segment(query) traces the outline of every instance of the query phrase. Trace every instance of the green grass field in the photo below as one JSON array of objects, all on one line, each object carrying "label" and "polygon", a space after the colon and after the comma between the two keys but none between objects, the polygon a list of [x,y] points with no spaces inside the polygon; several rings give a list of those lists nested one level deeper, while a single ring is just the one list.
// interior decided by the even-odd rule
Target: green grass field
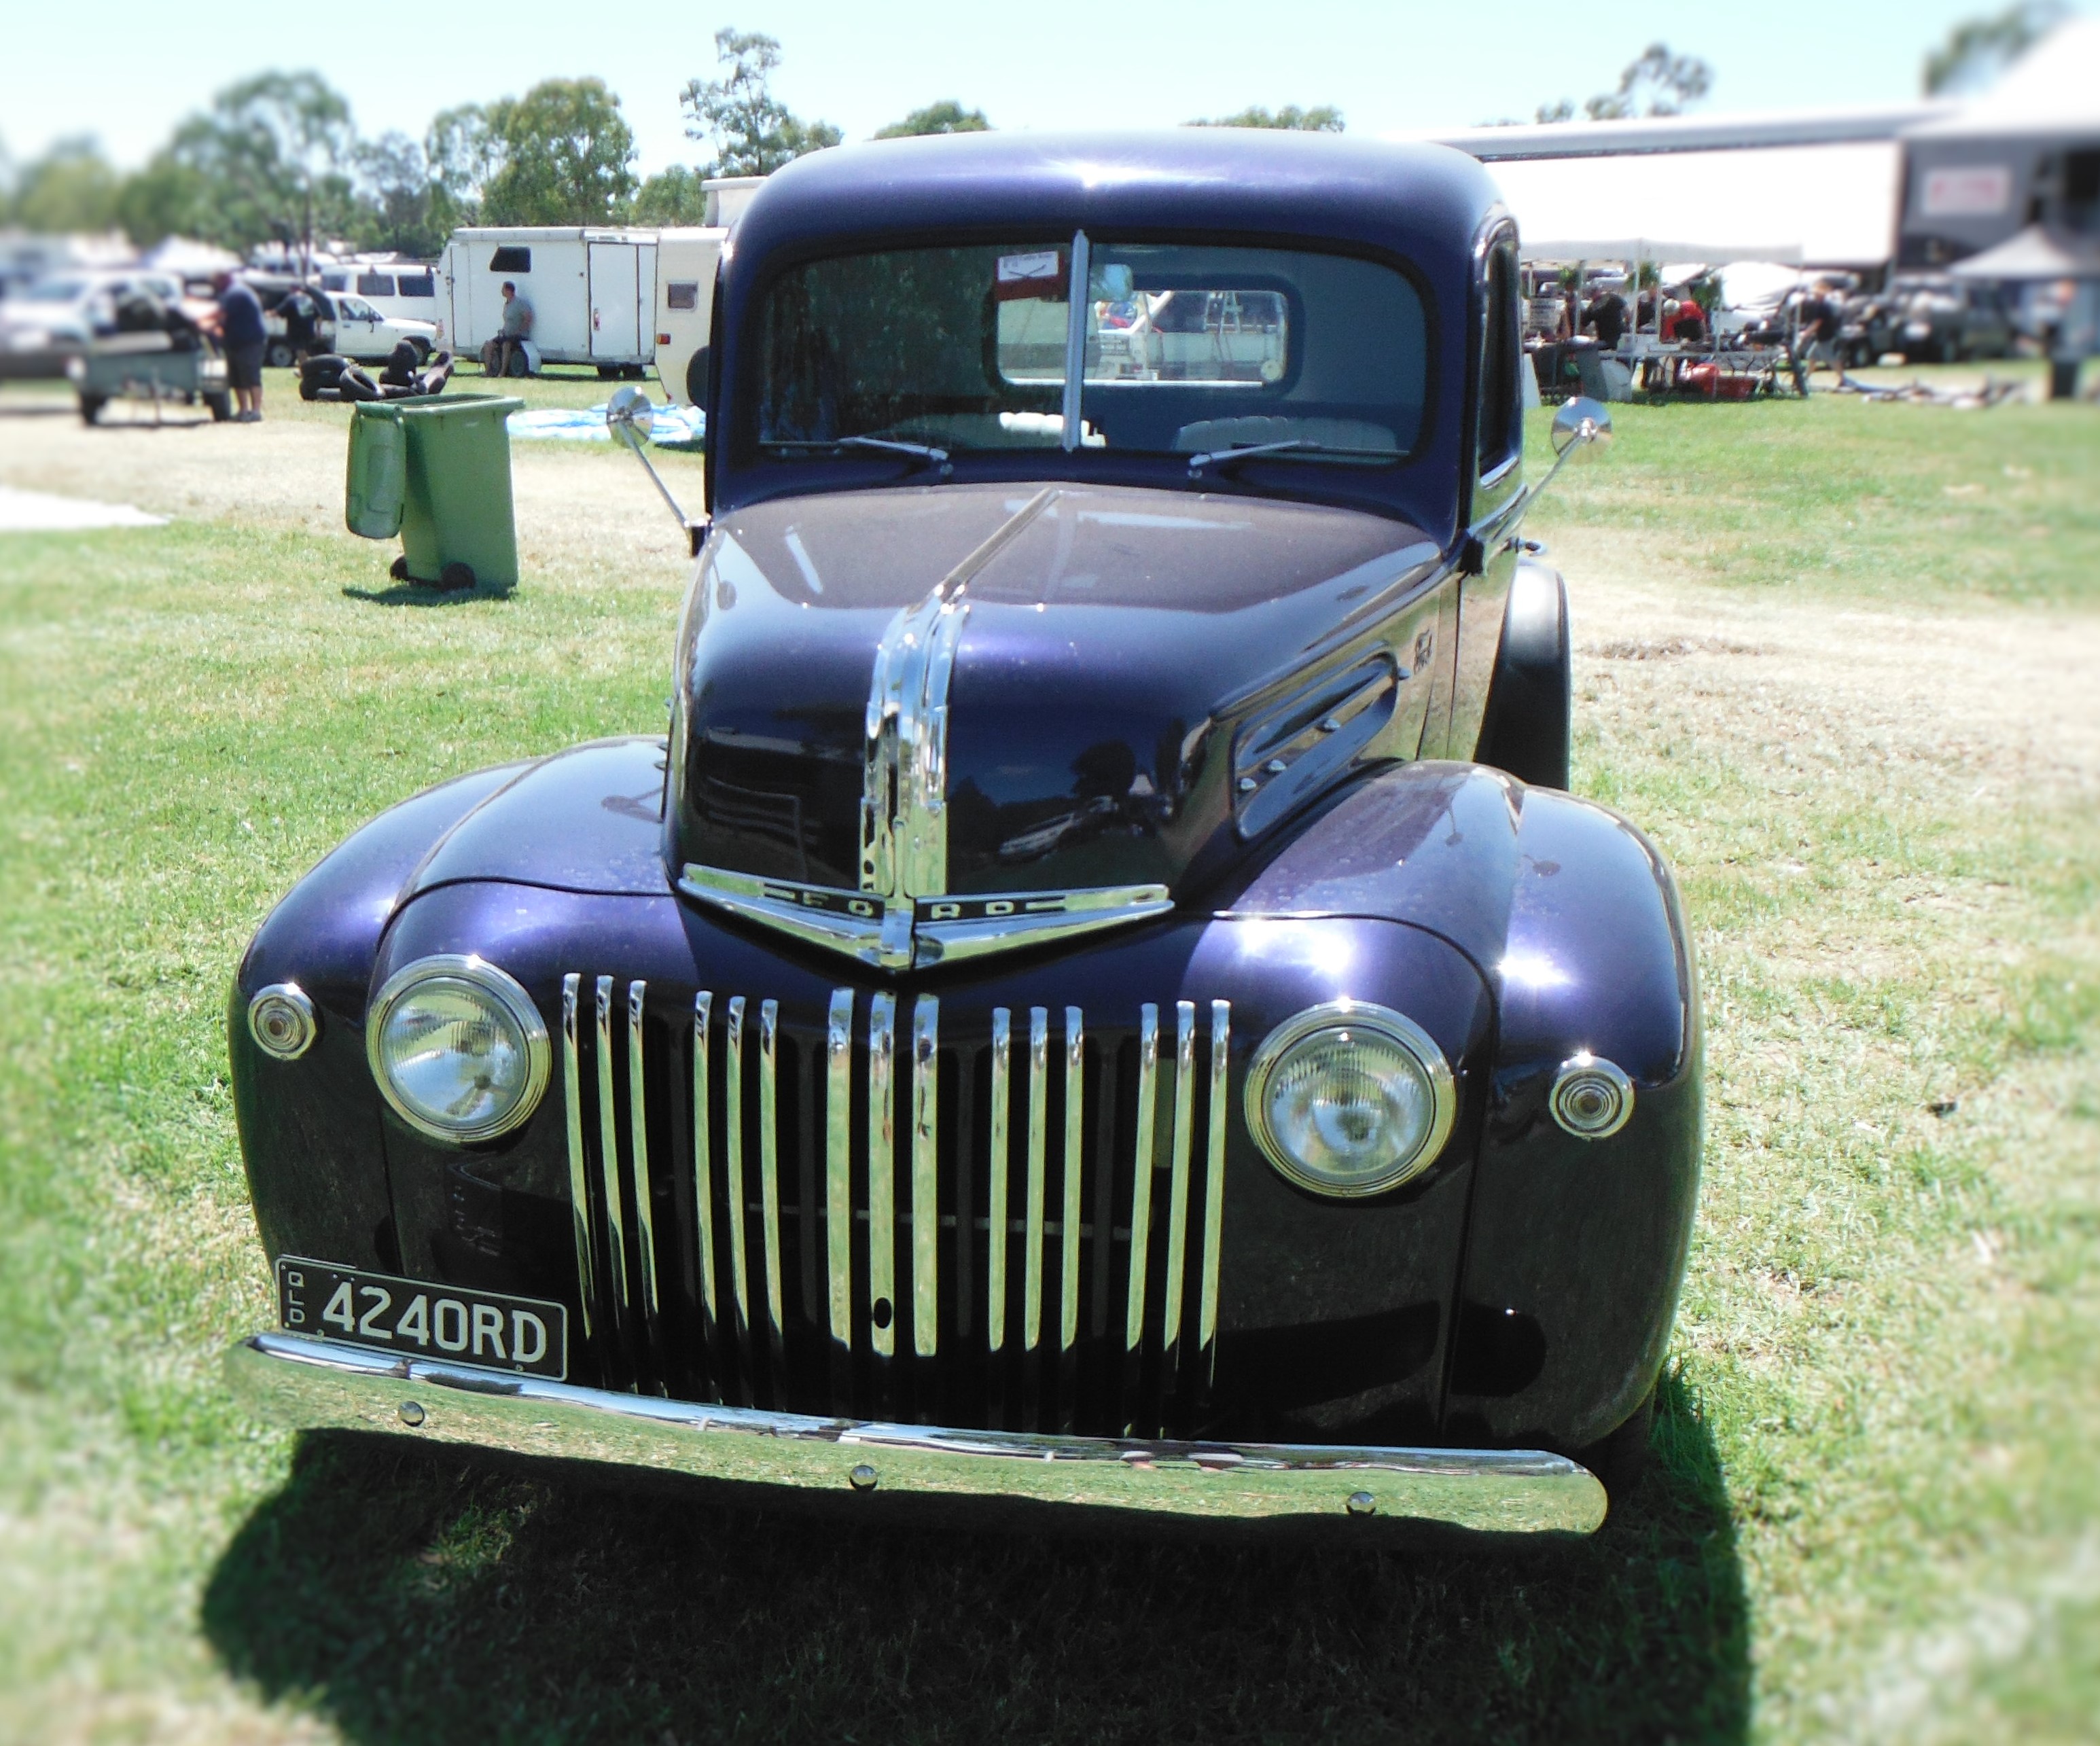
[{"label": "green grass field", "polygon": [[[1701,1216],[1648,1475],[1594,1540],[1568,1551],[1486,1559],[1047,1541],[822,1523],[345,1437],[290,1435],[245,1421],[219,1385],[219,1352],[272,1315],[227,1091],[223,1004],[238,952],[274,899],[356,822],[426,784],[478,765],[660,724],[682,569],[583,532],[533,541],[518,593],[447,603],[374,584],[384,553],[291,513],[214,511],[152,530],[0,539],[0,919],[11,985],[0,1007],[0,1738],[11,1741],[1498,1741],[2090,1740],[2100,1735],[2100,414],[2044,405],[1974,413],[1817,399],[1803,404],[1622,409],[1615,452],[1568,472],[1532,523],[1569,571],[1579,615],[1577,788],[1626,809],[1675,860],[1700,942],[1710,1034],[1710,1140]],[[0,399],[0,481],[36,482],[38,434]],[[631,460],[581,452],[549,461],[585,492]],[[272,417],[339,422],[342,408],[298,408],[271,379]],[[549,403],[595,403],[593,381],[531,390]]]}]

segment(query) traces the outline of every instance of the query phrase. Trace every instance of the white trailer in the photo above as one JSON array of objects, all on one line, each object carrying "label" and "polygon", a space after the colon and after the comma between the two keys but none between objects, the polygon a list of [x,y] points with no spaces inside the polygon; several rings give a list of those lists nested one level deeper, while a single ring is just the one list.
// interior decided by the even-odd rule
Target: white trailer
[{"label": "white trailer", "polygon": [[705,399],[708,345],[717,274],[727,229],[718,227],[666,228],[659,233],[654,323],[655,367],[664,393],[674,403],[699,405]]},{"label": "white trailer", "polygon": [[603,377],[638,373],[655,359],[658,234],[655,227],[465,227],[453,233],[439,263],[439,345],[466,358],[501,331],[503,283],[512,282],[534,311],[526,368],[551,363],[594,365]]}]

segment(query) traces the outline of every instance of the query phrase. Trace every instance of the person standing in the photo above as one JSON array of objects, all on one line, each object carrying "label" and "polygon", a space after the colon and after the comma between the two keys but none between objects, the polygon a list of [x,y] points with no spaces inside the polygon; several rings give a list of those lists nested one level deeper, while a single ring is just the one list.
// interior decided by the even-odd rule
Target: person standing
[{"label": "person standing", "polygon": [[214,280],[221,320],[221,337],[227,359],[228,384],[238,401],[237,422],[254,422],[262,421],[262,359],[267,334],[261,305],[253,289],[230,273],[220,272]]},{"label": "person standing", "polygon": [[529,302],[518,293],[514,282],[505,281],[500,289],[505,302],[501,333],[483,345],[482,359],[485,375],[507,376],[512,353],[521,350],[532,329],[534,313]]}]

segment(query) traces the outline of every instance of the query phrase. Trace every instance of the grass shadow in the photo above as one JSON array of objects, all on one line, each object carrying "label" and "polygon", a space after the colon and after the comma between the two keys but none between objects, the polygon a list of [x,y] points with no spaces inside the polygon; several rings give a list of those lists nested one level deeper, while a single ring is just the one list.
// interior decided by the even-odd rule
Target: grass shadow
[{"label": "grass shadow", "polygon": [[745,1510],[376,1438],[324,1432],[302,1438],[288,1482],[243,1524],[214,1571],[203,1600],[204,1629],[227,1668],[271,1698],[315,1711],[358,1743],[780,1739],[933,1740],[1742,1740],[1749,1722],[1749,1616],[1723,1479],[1712,1440],[1686,1390],[1666,1380],[1657,1418],[1656,1462],[1600,1534],[1580,1545],[1509,1555],[1377,1553],[1018,1537],[873,1527]]},{"label": "grass shadow", "polygon": [[515,594],[515,587],[487,586],[479,584],[463,589],[449,589],[403,580],[382,589],[368,589],[346,584],[340,590],[343,597],[352,601],[390,607],[455,607],[474,603],[507,601]]}]

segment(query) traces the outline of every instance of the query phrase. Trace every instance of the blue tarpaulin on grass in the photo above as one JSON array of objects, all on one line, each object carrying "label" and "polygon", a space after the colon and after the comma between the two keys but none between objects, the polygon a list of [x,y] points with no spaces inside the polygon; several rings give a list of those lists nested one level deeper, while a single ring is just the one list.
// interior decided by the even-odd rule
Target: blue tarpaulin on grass
[{"label": "blue tarpaulin on grass", "polygon": [[[611,440],[605,419],[606,404],[589,408],[539,408],[514,414],[508,423],[514,438],[558,440]],[[653,409],[650,440],[660,447],[699,447],[704,444],[705,415],[702,408],[667,404]]]}]

